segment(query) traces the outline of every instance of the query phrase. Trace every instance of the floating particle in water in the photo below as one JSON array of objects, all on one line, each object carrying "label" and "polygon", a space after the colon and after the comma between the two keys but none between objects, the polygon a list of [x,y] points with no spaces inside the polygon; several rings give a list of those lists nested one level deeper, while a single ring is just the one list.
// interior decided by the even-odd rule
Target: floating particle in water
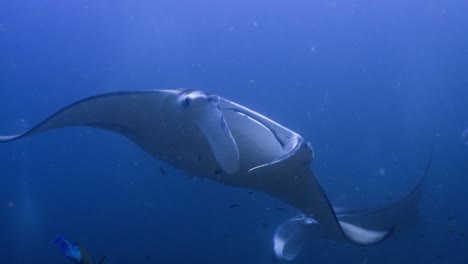
[{"label": "floating particle in water", "polygon": [[9,201],[7,205],[9,206],[7,207],[11,207],[9,208],[14,207],[14,202],[10,201]]},{"label": "floating particle in water", "polygon": [[464,143],[464,144],[468,146],[468,128],[464,130],[461,135],[461,139]]},{"label": "floating particle in water", "polygon": [[386,169],[384,168],[379,168],[379,175],[384,176],[385,176],[386,172]]},{"label": "floating particle in water", "polygon": [[28,129],[29,127],[29,123],[24,119],[22,118],[16,121],[16,125],[19,129],[24,130]]}]

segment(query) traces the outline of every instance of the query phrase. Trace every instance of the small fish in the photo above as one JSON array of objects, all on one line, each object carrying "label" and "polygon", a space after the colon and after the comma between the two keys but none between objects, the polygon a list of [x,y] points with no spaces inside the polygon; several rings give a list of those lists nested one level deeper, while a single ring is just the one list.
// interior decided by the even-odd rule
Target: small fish
[{"label": "small fish", "polygon": [[239,204],[233,204],[229,205],[229,208],[234,208],[239,207]]},{"label": "small fish", "polygon": [[269,224],[267,223],[262,223],[261,225],[263,229],[264,227],[264,229],[269,227]]},{"label": "small fish", "polygon": [[440,255],[435,256],[435,258],[439,260],[445,259],[444,258],[444,256]]},{"label": "small fish", "polygon": [[160,168],[160,172],[161,170],[162,175],[167,176],[167,174],[165,170],[161,167]]},{"label": "small fish", "polygon": [[251,191],[249,191],[248,194],[251,195],[254,193]]},{"label": "small fish", "polygon": [[464,232],[460,232],[459,235],[461,237],[465,237],[465,233]]},{"label": "small fish", "polygon": [[275,207],[277,208],[273,208],[277,211],[284,211],[287,209],[283,207]]}]

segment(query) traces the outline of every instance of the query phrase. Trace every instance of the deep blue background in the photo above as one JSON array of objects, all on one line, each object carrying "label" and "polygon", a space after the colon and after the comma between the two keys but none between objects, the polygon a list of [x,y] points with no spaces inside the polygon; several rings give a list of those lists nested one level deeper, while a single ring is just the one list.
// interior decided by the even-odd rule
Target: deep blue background
[{"label": "deep blue background", "polygon": [[[463,1],[370,1],[324,1],[204,1],[2,0],[0,4],[0,130],[2,134],[17,133],[35,124],[61,107],[86,96],[112,91],[186,87],[217,94],[257,110],[301,134],[313,144],[316,156],[313,169],[334,204],[353,206],[376,206],[397,198],[412,188],[421,175],[433,143],[435,147],[433,163],[426,182],[421,203],[421,223],[417,228],[393,237],[384,243],[368,248],[359,248],[343,243],[312,241],[306,245],[295,263],[468,263],[467,223],[468,147],[461,139],[462,132],[468,128],[468,4]],[[146,263],[271,263],[273,228],[298,212],[288,207],[287,211],[267,210],[286,205],[261,193],[248,194],[247,190],[232,188],[192,178],[152,158],[121,136],[90,128],[67,128],[0,146],[0,263],[67,263],[66,259],[52,241],[59,235],[84,244],[96,259],[104,253],[111,264]],[[161,175],[159,166],[164,166],[169,175]],[[229,208],[234,202],[240,207]]]}]

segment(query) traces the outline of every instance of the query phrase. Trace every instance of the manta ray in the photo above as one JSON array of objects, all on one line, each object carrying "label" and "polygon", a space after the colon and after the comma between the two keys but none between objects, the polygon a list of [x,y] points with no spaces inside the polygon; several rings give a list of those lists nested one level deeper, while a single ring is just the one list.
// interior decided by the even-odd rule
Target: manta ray
[{"label": "manta ray", "polygon": [[343,209],[332,206],[325,192],[312,172],[311,165],[314,155],[311,145],[299,134],[248,108],[219,96],[199,91],[184,89],[169,89],[167,90],[127,91],[102,94],[83,99],[67,106],[24,133],[18,135],[0,136],[0,142],[8,142],[51,130],[71,126],[85,126],[99,128],[123,135],[155,158],[163,161],[194,176],[209,179],[225,185],[251,189],[265,193],[283,201],[303,213],[290,219],[276,229],[273,239],[275,259],[292,260],[297,256],[305,240],[310,237],[314,238],[344,241],[360,246],[369,246],[383,241],[395,231],[414,224],[421,182],[406,197],[384,208],[374,209]]}]

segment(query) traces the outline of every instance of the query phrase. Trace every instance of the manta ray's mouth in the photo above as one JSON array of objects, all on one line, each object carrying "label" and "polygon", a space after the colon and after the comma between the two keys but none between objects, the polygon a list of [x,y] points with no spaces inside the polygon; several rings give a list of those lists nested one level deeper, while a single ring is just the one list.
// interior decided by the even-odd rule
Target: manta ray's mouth
[{"label": "manta ray's mouth", "polygon": [[293,133],[281,135],[278,127],[272,126],[264,119],[260,116],[256,116],[241,108],[231,107],[227,107],[222,104],[220,108],[226,121],[232,132],[240,151],[240,157],[244,168],[247,172],[251,172],[257,169],[275,164],[283,161],[294,155],[300,147],[303,141],[301,137]]}]

